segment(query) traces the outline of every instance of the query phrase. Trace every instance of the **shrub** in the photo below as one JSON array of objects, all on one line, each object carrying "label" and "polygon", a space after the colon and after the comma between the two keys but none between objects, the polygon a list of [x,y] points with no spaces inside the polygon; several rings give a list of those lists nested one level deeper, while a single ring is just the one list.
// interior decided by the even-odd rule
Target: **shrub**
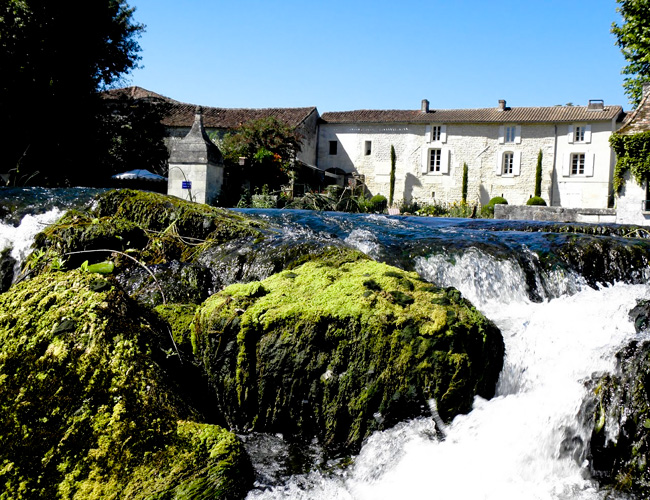
[{"label": "shrub", "polygon": [[544,199],[538,196],[533,196],[535,197],[531,197],[527,202],[526,205],[533,206],[546,206],[547,204]]},{"label": "shrub", "polygon": [[379,194],[372,197],[369,201],[368,208],[367,206],[369,212],[377,212],[381,213],[384,212],[387,206],[387,198],[384,196]]},{"label": "shrub", "polygon": [[494,218],[494,206],[498,204],[508,204],[507,200],[503,197],[497,196],[489,200],[488,204],[481,208],[481,216],[485,218]]}]

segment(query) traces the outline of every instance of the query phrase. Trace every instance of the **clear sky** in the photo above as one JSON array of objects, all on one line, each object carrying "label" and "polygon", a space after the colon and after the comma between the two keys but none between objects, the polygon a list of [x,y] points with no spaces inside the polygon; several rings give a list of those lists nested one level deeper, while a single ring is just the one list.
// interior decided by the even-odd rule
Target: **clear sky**
[{"label": "clear sky", "polygon": [[508,106],[550,106],[560,104],[586,105],[589,99],[599,99],[631,109],[622,90],[624,60],[610,30],[612,22],[620,22],[615,0],[373,0],[129,0],[129,5],[136,8],[134,19],[147,27],[141,39],[141,67],[127,76],[126,84],[139,86],[180,101],[216,107],[247,108],[316,106],[320,112],[365,109],[419,109],[422,98],[427,98],[434,109],[480,108],[496,106],[499,99],[506,99]]}]

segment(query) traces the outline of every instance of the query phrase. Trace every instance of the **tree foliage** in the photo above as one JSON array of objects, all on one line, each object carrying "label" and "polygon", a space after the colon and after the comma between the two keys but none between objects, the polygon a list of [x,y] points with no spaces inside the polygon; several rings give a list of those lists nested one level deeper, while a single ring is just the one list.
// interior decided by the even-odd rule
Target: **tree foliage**
[{"label": "tree foliage", "polygon": [[32,177],[42,183],[76,182],[92,178],[97,172],[92,166],[97,156],[97,134],[101,127],[101,103],[97,91],[119,82],[121,77],[137,66],[140,48],[136,40],[145,27],[132,21],[133,9],[123,0],[0,0],[0,114],[3,118],[0,132],[7,147],[0,159],[0,172],[12,172],[14,181],[21,183]]},{"label": "tree foliage", "polygon": [[390,153],[391,159],[390,181],[389,190],[389,205],[393,206],[396,175],[396,154],[395,149],[393,145],[391,145]]},{"label": "tree foliage", "polygon": [[538,153],[536,167],[535,178],[534,197],[541,197],[542,172],[542,167],[543,153],[541,148]]},{"label": "tree foliage", "polygon": [[624,80],[623,88],[630,99],[630,103],[637,106],[642,98],[643,82],[650,82],[650,0],[617,0],[618,5],[617,10],[621,15],[623,21],[620,25],[612,23],[612,32],[616,37],[616,43],[620,48],[628,64],[623,68],[622,73],[627,76]]},{"label": "tree foliage", "polygon": [[[272,191],[278,189],[289,181],[297,154],[301,149],[301,135],[288,125],[271,116],[246,122],[235,131],[224,136],[219,145],[225,160],[230,177],[228,181],[231,186],[238,189],[244,180],[248,180],[252,188],[260,188],[266,184]],[[245,165],[240,165],[239,158],[246,158]]]},{"label": "tree foliage", "polygon": [[169,111],[169,105],[166,101],[150,98],[136,99],[126,96],[122,96],[116,99],[105,99],[103,110],[98,116],[97,150],[103,152],[96,161],[104,176],[107,176],[134,169],[146,169],[163,176],[167,175],[169,153],[164,141],[166,131],[162,121]]},{"label": "tree foliage", "polygon": [[629,171],[631,175],[639,185],[643,185],[650,180],[650,131],[631,135],[612,134],[609,139],[610,144],[616,154],[617,160],[614,171],[613,187],[615,192],[619,193],[624,184],[624,174]]},{"label": "tree foliage", "polygon": [[468,167],[467,163],[463,164],[462,186],[461,198],[463,203],[467,203],[468,183]]}]

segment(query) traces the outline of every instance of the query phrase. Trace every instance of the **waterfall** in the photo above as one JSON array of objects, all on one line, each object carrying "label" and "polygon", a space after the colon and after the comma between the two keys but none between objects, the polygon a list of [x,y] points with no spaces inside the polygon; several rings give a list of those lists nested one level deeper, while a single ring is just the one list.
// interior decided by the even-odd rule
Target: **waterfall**
[{"label": "waterfall", "polygon": [[488,401],[477,397],[470,414],[457,416],[444,430],[445,437],[442,441],[434,418],[421,418],[371,436],[350,467],[294,476],[281,486],[252,490],[247,499],[343,499],[347,500],[418,499],[567,499],[602,500],[606,496],[590,478],[585,452],[591,430],[589,422],[585,425],[581,409],[588,390],[585,384],[593,374],[613,370],[616,348],[637,336],[627,316],[637,299],[648,296],[648,287],[643,284],[613,284],[596,289],[585,286],[581,277],[568,274],[543,277],[554,290],[553,296],[540,302],[531,302],[524,285],[523,271],[514,260],[496,259],[475,249],[451,259],[441,254],[417,259],[416,269],[426,279],[443,286],[455,286],[500,327],[506,344],[506,358],[495,398]]}]

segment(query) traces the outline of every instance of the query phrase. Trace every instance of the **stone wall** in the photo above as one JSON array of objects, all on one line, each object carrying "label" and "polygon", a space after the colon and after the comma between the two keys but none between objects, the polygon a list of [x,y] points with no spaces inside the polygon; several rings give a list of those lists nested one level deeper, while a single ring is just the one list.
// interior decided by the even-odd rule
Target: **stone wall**
[{"label": "stone wall", "polygon": [[519,206],[498,204],[500,205],[495,205],[494,215],[495,219],[522,220],[564,222],[599,223],[617,223],[616,210],[612,209],[591,209],[575,208],[532,206]]}]

